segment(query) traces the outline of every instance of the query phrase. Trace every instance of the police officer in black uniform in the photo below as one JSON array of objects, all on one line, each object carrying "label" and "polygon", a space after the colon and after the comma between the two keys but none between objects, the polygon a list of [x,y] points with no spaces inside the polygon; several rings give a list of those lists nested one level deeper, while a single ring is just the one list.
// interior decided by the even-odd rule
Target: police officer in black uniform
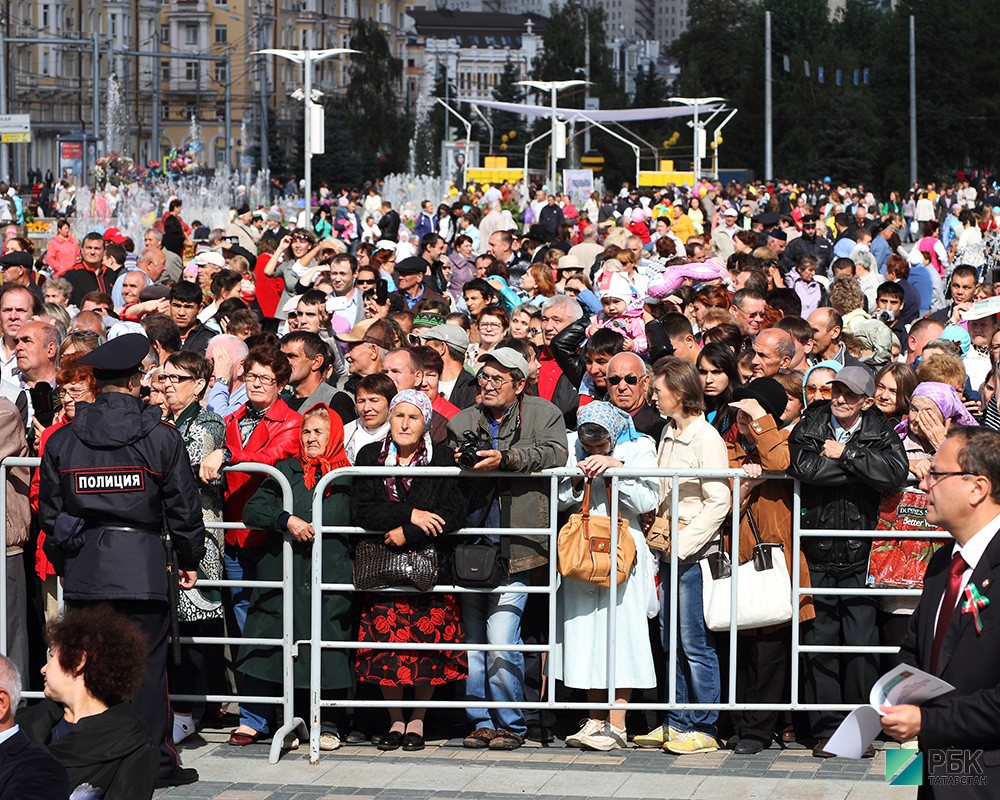
[{"label": "police officer in black uniform", "polygon": [[40,527],[50,533],[43,548],[63,580],[66,605],[81,606],[106,601],[139,624],[148,638],[148,669],[132,704],[149,729],[161,756],[157,786],[188,784],[199,779],[195,769],[182,769],[173,742],[166,681],[169,623],[168,563],[164,537],[168,537],[177,558],[177,578],[181,590],[195,586],[197,566],[204,552],[205,533],[199,494],[183,441],[174,427],[161,421],[159,408],[145,405],[139,398],[142,362],[149,353],[149,340],[141,334],[125,334],[81,357],[78,363],[92,368],[100,393],[93,404],[78,404],[74,422],[51,435],[40,466]]}]

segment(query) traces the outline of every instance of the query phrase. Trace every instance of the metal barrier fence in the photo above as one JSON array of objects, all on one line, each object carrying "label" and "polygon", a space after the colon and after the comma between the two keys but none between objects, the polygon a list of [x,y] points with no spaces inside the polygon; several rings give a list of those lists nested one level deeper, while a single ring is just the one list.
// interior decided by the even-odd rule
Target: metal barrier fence
[{"label": "metal barrier fence", "polygon": [[[205,636],[180,637],[181,645],[236,646],[241,644],[280,647],[282,652],[282,695],[277,697],[240,695],[172,694],[172,699],[182,701],[231,703],[250,702],[281,706],[283,711],[283,724],[274,734],[269,753],[269,763],[277,763],[285,735],[296,730],[304,740],[306,733],[305,720],[294,716],[293,701],[294,688],[293,675],[293,663],[298,643],[293,641],[292,568],[292,538],[287,534],[283,540],[282,553],[283,577],[281,581],[217,580],[199,580],[197,585],[204,587],[232,588],[236,587],[281,589],[283,595],[282,618],[283,631],[281,639],[247,638],[236,636],[209,637]],[[263,474],[277,481],[281,489],[284,507],[290,511],[292,507],[292,491],[287,479],[275,468],[264,464],[247,463],[225,468],[225,472]],[[37,468],[41,458],[9,457],[0,462],[0,487],[6,488],[7,470],[20,467]],[[7,620],[7,565],[6,558],[0,560],[0,618]],[[239,522],[206,522],[205,528],[215,530],[243,529],[244,525]],[[7,513],[7,496],[5,490],[0,492],[0,530],[6,531]],[[0,625],[0,652],[7,653],[7,625]],[[40,692],[26,692],[21,695],[27,699],[41,699],[44,695]],[[58,588],[59,609],[62,608],[62,584]]]},{"label": "metal barrier fence", "polygon": [[[174,699],[207,702],[249,702],[282,705],[284,723],[274,734],[268,762],[277,762],[284,736],[294,730],[303,739],[308,726],[311,762],[318,763],[321,709],[329,707],[388,708],[467,708],[466,701],[324,700],[321,696],[321,649],[361,650],[546,652],[546,698],[517,704],[524,709],[730,710],[851,710],[855,705],[810,704],[799,701],[800,653],[897,653],[897,647],[856,647],[840,645],[801,645],[797,619],[801,596],[920,596],[918,589],[830,589],[801,587],[800,549],[802,537],[951,539],[949,534],[918,531],[872,531],[801,529],[801,484],[793,481],[791,584],[793,623],[789,626],[791,643],[791,695],[788,703],[737,703],[735,659],[739,631],[732,623],[727,635],[731,657],[725,695],[728,699],[716,704],[676,703],[677,659],[668,655],[666,701],[655,703],[615,702],[615,664],[618,586],[614,580],[608,589],[607,698],[604,703],[556,701],[553,674],[556,621],[556,593],[560,584],[555,557],[558,530],[558,490],[560,480],[583,476],[578,469],[560,468],[530,475],[519,473],[472,473],[449,467],[349,467],[327,473],[314,488],[312,524],[315,532],[311,557],[310,640],[293,640],[292,536],[283,538],[283,579],[279,581],[199,581],[200,586],[281,588],[283,631],[281,639],[247,639],[240,637],[181,637],[181,644],[218,645],[249,644],[282,648],[282,695],[278,697],[227,695],[173,695]],[[395,475],[473,479],[528,478],[549,482],[549,526],[542,528],[462,528],[451,536],[545,536],[548,540],[547,584],[479,589],[448,585],[435,586],[429,591],[459,594],[545,594],[548,598],[548,643],[543,645],[470,643],[432,644],[322,641],[321,593],[332,591],[355,592],[353,584],[322,583],[323,533],[362,535],[371,532],[359,526],[326,524],[323,519],[322,497],[331,481],[346,477]],[[656,478],[670,481],[670,585],[659,587],[670,594],[669,653],[676,653],[678,630],[679,481],[688,478],[731,481],[731,507],[739,509],[740,481],[749,477],[743,470],[677,470],[612,468],[605,473],[611,488],[610,518],[619,515],[619,480],[637,478]],[[309,726],[293,712],[293,663],[300,645],[310,645]],[[739,514],[730,517],[732,577],[730,619],[737,620],[739,544]],[[262,473],[274,478],[281,486],[285,511],[292,512],[291,487],[280,472],[266,465],[244,464],[226,471]],[[5,486],[7,469],[38,466],[38,458],[6,458],[0,465],[0,485]],[[0,612],[6,620],[6,558],[0,562]],[[0,529],[6,529],[6,492],[0,492]],[[243,528],[242,523],[208,523],[205,527],[217,529]],[[503,708],[510,704],[476,700],[477,708]],[[7,627],[0,624],[0,651],[7,652]],[[611,552],[617,552],[618,529],[611,525]],[[763,478],[791,480],[788,476],[764,474]],[[380,591],[389,594],[413,590],[389,589]],[[40,698],[40,693],[25,692],[25,698]]]}]

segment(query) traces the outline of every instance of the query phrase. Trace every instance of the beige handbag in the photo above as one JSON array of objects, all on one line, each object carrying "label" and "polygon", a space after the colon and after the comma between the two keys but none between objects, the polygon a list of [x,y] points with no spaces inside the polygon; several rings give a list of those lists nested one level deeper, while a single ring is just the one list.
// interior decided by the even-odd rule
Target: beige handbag
[{"label": "beige handbag", "polygon": [[[592,480],[588,478],[580,511],[573,514],[560,531],[557,542],[558,570],[561,576],[609,588],[612,567],[610,517],[590,514],[590,496]],[[618,515],[618,547],[616,562],[616,583],[620,585],[630,574],[636,562],[637,554],[636,547],[627,521]],[[606,483],[609,511],[611,506],[610,486]]]}]

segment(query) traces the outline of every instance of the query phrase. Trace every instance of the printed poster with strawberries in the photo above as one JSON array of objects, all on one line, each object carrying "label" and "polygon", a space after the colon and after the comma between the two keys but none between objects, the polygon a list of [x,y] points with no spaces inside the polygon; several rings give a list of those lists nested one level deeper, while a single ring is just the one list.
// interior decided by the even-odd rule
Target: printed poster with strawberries
[{"label": "printed poster with strawberries", "polygon": [[[922,588],[926,567],[935,551],[941,546],[942,541],[913,538],[873,539],[869,561],[867,579],[867,586],[890,588]],[[927,495],[914,489],[884,495],[880,504],[876,530],[893,531],[939,531],[926,521]]]}]

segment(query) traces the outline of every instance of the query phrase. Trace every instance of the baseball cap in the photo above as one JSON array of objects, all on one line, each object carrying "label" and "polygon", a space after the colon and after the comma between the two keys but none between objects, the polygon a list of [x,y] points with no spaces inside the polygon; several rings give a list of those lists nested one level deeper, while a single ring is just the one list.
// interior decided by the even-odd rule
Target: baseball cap
[{"label": "baseball cap", "polygon": [[103,237],[105,241],[117,244],[121,244],[126,241],[126,238],[117,227],[109,227],[104,232]]},{"label": "baseball cap", "polygon": [[512,348],[501,347],[494,349],[479,356],[478,363],[484,363],[490,360],[496,361],[500,365],[509,369],[515,369],[519,371],[523,377],[527,377],[530,370],[528,363],[522,355]]},{"label": "baseball cap", "polygon": [[353,346],[362,342],[374,344],[387,350],[392,350],[394,346],[391,328],[384,320],[373,318],[361,322],[354,326],[350,332],[345,334],[334,334],[335,339]]},{"label": "baseball cap", "polygon": [[453,349],[464,353],[469,348],[469,340],[467,332],[458,325],[451,323],[445,323],[426,330],[419,334],[418,337],[423,340],[435,340],[444,342]]},{"label": "baseball cap", "polygon": [[873,397],[874,393],[874,378],[871,372],[864,367],[854,366],[845,366],[836,376],[831,383],[841,383],[854,393],[860,395],[867,397]]},{"label": "baseball cap", "polygon": [[731,207],[727,207],[724,212],[723,211],[724,216],[732,216],[734,217],[739,216],[737,210]]},{"label": "baseball cap", "polygon": [[225,260],[221,253],[214,251],[207,251],[197,254],[194,260],[197,265],[202,266],[216,266],[221,268],[225,268]]}]

